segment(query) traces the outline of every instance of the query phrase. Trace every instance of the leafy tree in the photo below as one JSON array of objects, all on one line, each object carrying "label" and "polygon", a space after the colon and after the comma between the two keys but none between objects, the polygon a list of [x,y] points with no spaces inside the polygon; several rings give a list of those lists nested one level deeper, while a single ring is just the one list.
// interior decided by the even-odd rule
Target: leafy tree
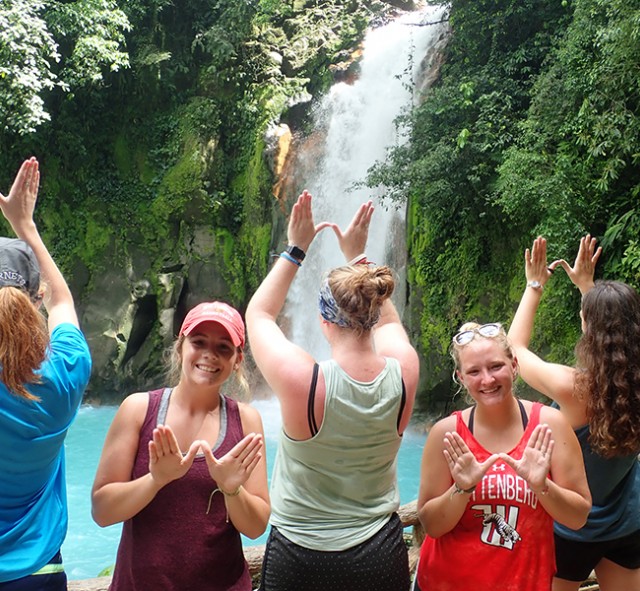
[{"label": "leafy tree", "polygon": [[115,70],[128,66],[128,57],[123,49],[124,33],[129,27],[129,22],[113,0],[78,0],[74,2],[56,2],[45,0],[2,0],[0,7],[0,127],[6,132],[22,134],[33,133],[39,125],[51,118],[45,102],[52,90],[70,91],[82,85],[101,82],[105,70]]}]

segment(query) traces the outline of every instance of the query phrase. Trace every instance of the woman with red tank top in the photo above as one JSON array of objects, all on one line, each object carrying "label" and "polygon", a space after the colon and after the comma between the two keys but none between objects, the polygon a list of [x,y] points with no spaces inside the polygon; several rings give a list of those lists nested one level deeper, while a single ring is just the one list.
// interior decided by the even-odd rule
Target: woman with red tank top
[{"label": "woman with red tank top", "polygon": [[251,591],[252,584],[242,549],[240,533],[255,539],[265,531],[270,511],[261,419],[257,411],[222,394],[221,388],[234,373],[243,382],[240,372],[245,340],[244,322],[236,310],[220,301],[199,304],[187,314],[173,349],[172,374],[175,387],[133,394],[122,402],[107,435],[92,492],[92,514],[101,527],[124,521],[123,530],[111,586],[111,591],[162,590]]},{"label": "woman with red tank top", "polygon": [[424,449],[418,505],[419,517],[427,533],[421,552],[416,582],[421,591],[444,591],[467,588],[477,591],[549,591],[555,569],[553,539],[553,519],[573,528],[580,528],[584,523],[592,505],[577,438],[560,412],[555,409],[515,397],[513,391],[518,365],[502,325],[466,323],[453,338],[452,353],[456,366],[455,376],[476,404],[439,421],[431,429]]}]

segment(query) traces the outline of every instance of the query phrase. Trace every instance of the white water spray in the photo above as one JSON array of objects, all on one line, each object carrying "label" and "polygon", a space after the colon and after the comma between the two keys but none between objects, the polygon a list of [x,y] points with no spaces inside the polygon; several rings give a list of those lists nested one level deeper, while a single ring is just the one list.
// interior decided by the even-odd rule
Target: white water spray
[{"label": "white water spray", "polygon": [[[296,185],[308,189],[314,200],[314,216],[316,223],[326,220],[334,221],[345,229],[359,205],[370,198],[376,206],[367,246],[368,259],[379,264],[390,264],[403,279],[401,272],[406,264],[406,249],[404,213],[383,202],[384,189],[355,188],[354,184],[363,181],[369,168],[378,161],[385,160],[387,149],[404,141],[403,132],[396,127],[396,118],[412,104],[414,87],[419,83],[421,61],[442,37],[446,25],[411,26],[415,23],[440,21],[447,8],[431,6],[420,11],[409,13],[382,27],[369,31],[365,38],[359,78],[352,84],[342,83],[335,84],[316,109],[315,128],[326,130],[323,145],[308,155],[299,154],[300,169],[313,171],[302,178],[296,173]],[[291,320],[291,338],[320,360],[327,357],[330,350],[320,332],[316,302],[317,294],[324,272],[345,263],[332,230],[325,230],[315,240],[288,296],[286,314]],[[399,306],[404,300],[403,285],[398,285],[395,301]],[[305,162],[305,157],[314,161]]]}]

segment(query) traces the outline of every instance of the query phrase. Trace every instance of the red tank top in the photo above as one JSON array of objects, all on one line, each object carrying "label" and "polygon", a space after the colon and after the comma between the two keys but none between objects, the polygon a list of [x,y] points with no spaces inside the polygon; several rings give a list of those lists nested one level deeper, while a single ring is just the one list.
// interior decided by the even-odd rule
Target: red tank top
[{"label": "red tank top", "polygon": [[[251,580],[244,557],[239,533],[227,518],[223,495],[218,492],[213,495],[208,514],[207,510],[211,494],[217,485],[210,477],[204,456],[197,456],[192,466],[186,475],[161,489],[151,503],[135,516],[124,523],[110,591],[147,591],[151,590],[174,591],[252,591]],[[148,474],[148,442],[156,425],[164,421],[161,405],[164,390],[149,391],[149,404],[147,414],[140,432],[139,444],[132,475],[133,479]],[[243,433],[237,401],[221,396],[220,419],[220,435],[214,447],[214,454],[219,457],[229,451],[243,437]]]},{"label": "red tank top", "polygon": [[[436,539],[427,536],[422,545],[418,573],[418,581],[421,591],[457,591],[468,588],[477,591],[549,591],[555,570],[553,522],[525,481],[503,461],[498,460],[489,470],[470,497],[462,518],[452,531]],[[458,410],[456,429],[478,460],[483,461],[491,454],[478,443],[465,424]],[[541,404],[534,402],[527,427],[519,443],[508,455],[519,460],[533,430],[539,422]]]}]

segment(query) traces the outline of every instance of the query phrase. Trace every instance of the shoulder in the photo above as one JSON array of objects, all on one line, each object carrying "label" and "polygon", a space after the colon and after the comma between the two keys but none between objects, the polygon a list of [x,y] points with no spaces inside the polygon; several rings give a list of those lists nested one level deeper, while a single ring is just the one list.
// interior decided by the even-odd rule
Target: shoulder
[{"label": "shoulder", "polygon": [[122,402],[116,414],[116,418],[119,416],[132,420],[141,424],[146,416],[150,400],[150,392],[139,392],[128,395]]},{"label": "shoulder", "polygon": [[533,404],[540,404],[540,422],[547,423],[551,426],[555,424],[562,425],[568,425],[568,423],[562,412],[558,409],[554,407],[538,403],[530,403],[533,408]]},{"label": "shoulder", "polygon": [[91,357],[88,345],[84,335],[79,328],[70,323],[63,323],[56,326],[52,332],[50,340],[48,362],[60,367],[64,366],[69,372],[73,371],[85,374],[89,374],[91,367]]},{"label": "shoulder", "polygon": [[457,414],[453,414],[439,420],[433,425],[429,431],[429,438],[442,438],[447,432],[451,432],[456,430],[457,420]]},{"label": "shoulder", "polygon": [[253,432],[263,432],[262,421],[261,415],[254,407],[247,403],[237,402],[237,405],[244,432],[246,433]]}]

